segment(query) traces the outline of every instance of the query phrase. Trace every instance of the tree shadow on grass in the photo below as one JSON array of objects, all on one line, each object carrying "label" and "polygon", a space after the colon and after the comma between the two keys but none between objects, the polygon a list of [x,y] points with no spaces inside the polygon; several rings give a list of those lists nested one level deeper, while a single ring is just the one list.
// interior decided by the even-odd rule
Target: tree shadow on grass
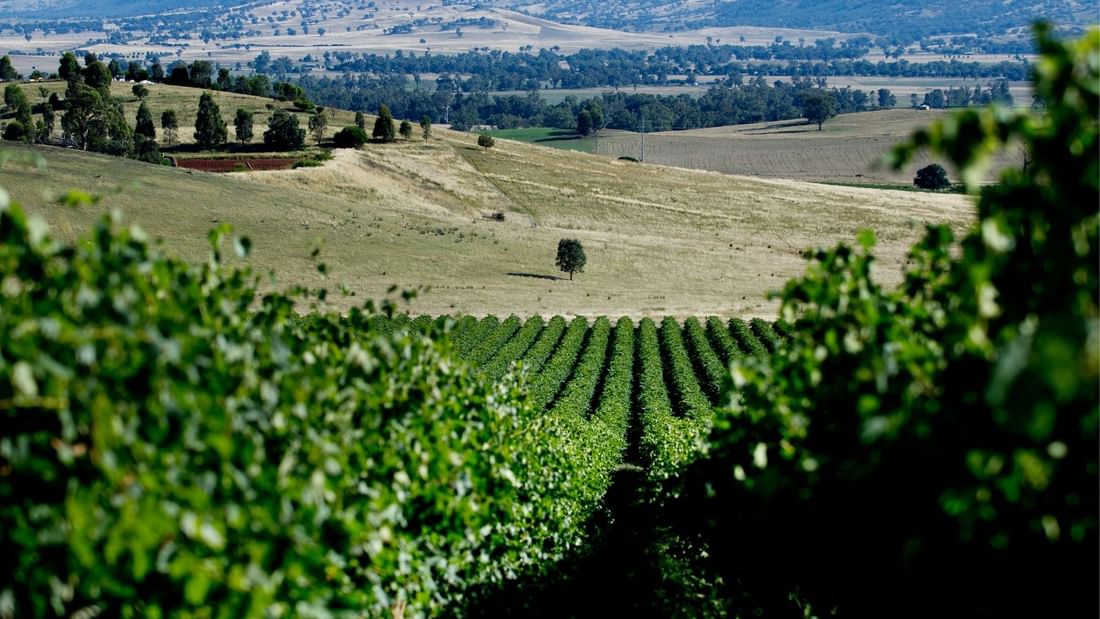
[{"label": "tree shadow on grass", "polygon": [[567,278],[552,275],[532,273],[514,272],[508,272],[506,275],[517,277],[523,277],[557,281],[566,280]]}]

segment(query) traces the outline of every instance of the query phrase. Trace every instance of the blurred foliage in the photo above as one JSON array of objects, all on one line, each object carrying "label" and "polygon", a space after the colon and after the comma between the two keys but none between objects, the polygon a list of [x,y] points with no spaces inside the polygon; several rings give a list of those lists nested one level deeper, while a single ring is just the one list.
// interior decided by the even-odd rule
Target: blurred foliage
[{"label": "blurred foliage", "polygon": [[[732,411],[719,416],[709,459],[687,474],[696,491],[685,503],[683,518],[704,530],[735,594],[744,596],[742,609],[778,616],[927,616],[945,613],[970,616],[1096,616],[1100,330],[1098,319],[1098,92],[1100,88],[1100,32],[1094,30],[1078,41],[1059,41],[1041,24],[1036,33],[1042,56],[1034,68],[1038,110],[987,108],[959,112],[919,133],[892,153],[897,167],[925,147],[953,161],[977,201],[977,224],[957,243],[948,227],[934,226],[912,250],[902,286],[886,290],[873,279],[873,234],[861,233],[857,248],[845,245],[810,253],[807,273],[782,290],[781,319],[795,325],[793,337],[771,356],[734,359]],[[1023,146],[1031,156],[1026,170],[1007,170],[995,186],[978,185],[996,152]]]},{"label": "blurred foliage", "polygon": [[[524,396],[522,372],[486,382],[455,355],[444,333],[448,324],[371,314],[371,304],[342,316],[294,314],[295,303],[323,296],[321,291],[258,295],[258,276],[219,264],[228,227],[211,232],[211,260],[196,266],[168,259],[150,248],[139,229],[120,229],[106,218],[74,246],[53,242],[44,224],[0,196],[0,556],[0,616],[241,617],[293,616],[424,617],[461,602],[470,585],[499,582],[551,562],[581,543],[583,522],[599,498],[580,473],[620,452],[622,437],[596,428],[587,433],[569,418],[542,415]],[[252,244],[238,237],[232,247],[244,257]]]}]

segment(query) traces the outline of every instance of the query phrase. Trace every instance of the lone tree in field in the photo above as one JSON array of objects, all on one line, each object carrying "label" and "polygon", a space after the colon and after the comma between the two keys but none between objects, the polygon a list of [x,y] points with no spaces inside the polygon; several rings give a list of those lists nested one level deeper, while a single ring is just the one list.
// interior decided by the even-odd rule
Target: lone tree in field
[{"label": "lone tree in field", "polygon": [[832,94],[822,89],[815,89],[804,92],[802,96],[802,114],[811,123],[816,123],[820,132],[824,122],[830,118],[836,115],[836,104]]},{"label": "lone tree in field", "polygon": [[209,92],[204,92],[200,98],[194,134],[194,138],[199,147],[205,150],[220,147],[226,143],[228,137],[227,126],[221,116],[219,107]]},{"label": "lone tree in field", "polygon": [[327,126],[327,116],[322,108],[317,108],[314,114],[310,115],[309,126],[309,130],[313,135],[318,145],[320,145],[323,139]]},{"label": "lone tree in field", "polygon": [[268,130],[264,132],[264,143],[270,147],[282,150],[298,149],[302,147],[305,137],[305,130],[300,128],[295,115],[283,109],[276,109],[270,119]]},{"label": "lone tree in field", "polygon": [[361,129],[365,130],[365,118],[362,112],[356,111],[354,118],[354,122],[355,126]]},{"label": "lone tree in field", "polygon": [[386,105],[380,105],[379,110],[379,114],[372,131],[372,137],[383,142],[393,142],[396,138],[396,132],[392,115],[389,109]]},{"label": "lone tree in field", "polygon": [[576,239],[561,239],[559,243],[557,251],[556,264],[562,272],[568,272],[572,281],[574,272],[583,272],[583,268],[586,263],[586,256],[580,241]]},{"label": "lone tree in field", "polygon": [[254,136],[254,117],[253,112],[243,108],[238,108],[235,118],[235,137],[242,145],[250,142]]},{"label": "lone tree in field", "polygon": [[403,139],[408,140],[411,138],[413,130],[411,123],[407,120],[402,120],[399,126],[399,132]]},{"label": "lone tree in field", "polygon": [[487,150],[495,145],[495,141],[494,138],[485,133],[483,133],[478,136],[477,141],[478,146],[480,146],[484,149]]},{"label": "lone tree in field", "polygon": [[179,124],[177,115],[174,110],[167,110],[162,113],[161,120],[161,127],[165,132],[165,141],[168,146],[173,146],[177,144],[178,140],[178,134]]},{"label": "lone tree in field", "polygon": [[141,84],[135,84],[132,88],[132,92],[134,96],[140,100],[144,100],[149,94],[149,90],[145,85]]},{"label": "lone tree in field", "polygon": [[422,131],[423,138],[425,142],[428,142],[431,136],[432,119],[429,115],[424,115],[421,119],[419,124]]},{"label": "lone tree in field", "polygon": [[946,171],[941,165],[933,163],[917,171],[916,175],[913,182],[915,186],[923,189],[934,190],[940,190],[950,187],[950,183]]}]

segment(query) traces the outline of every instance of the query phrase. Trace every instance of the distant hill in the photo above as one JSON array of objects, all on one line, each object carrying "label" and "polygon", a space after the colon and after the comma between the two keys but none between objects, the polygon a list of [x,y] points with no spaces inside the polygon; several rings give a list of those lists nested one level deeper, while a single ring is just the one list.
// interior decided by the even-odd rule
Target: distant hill
[{"label": "distant hill", "polygon": [[52,19],[69,17],[78,18],[90,18],[145,15],[171,11],[222,6],[241,6],[251,2],[236,0],[97,0],[90,2],[75,0],[0,0],[0,18],[20,17],[25,18]]},{"label": "distant hill", "polygon": [[940,34],[1004,35],[1018,33],[1036,19],[1046,19],[1063,26],[1081,27],[1096,23],[1100,8],[1099,0],[977,0],[966,2],[951,0],[923,0],[919,2],[892,0],[732,0],[712,2],[666,2],[662,0],[552,0],[536,3],[524,1],[511,2],[506,1],[510,8],[562,22],[617,29],[673,31],[713,26],[747,26],[824,29],[846,32],[862,32],[908,39]]}]

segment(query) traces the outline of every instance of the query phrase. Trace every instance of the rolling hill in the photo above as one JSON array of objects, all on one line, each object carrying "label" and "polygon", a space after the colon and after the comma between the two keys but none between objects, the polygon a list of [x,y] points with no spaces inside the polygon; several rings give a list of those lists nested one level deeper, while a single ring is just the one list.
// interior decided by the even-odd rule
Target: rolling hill
[{"label": "rolling hill", "polygon": [[18,17],[42,19],[111,17],[141,15],[150,15],[172,11],[200,8],[238,6],[250,3],[239,0],[98,0],[94,2],[80,2],[76,0],[0,0],[0,18]]},{"label": "rolling hill", "polygon": [[[812,246],[852,240],[860,228],[874,229],[880,241],[877,253],[883,279],[896,282],[909,244],[919,235],[922,223],[945,222],[961,227],[974,216],[970,201],[963,196],[838,187],[783,180],[767,180],[633,163],[504,140],[488,150],[475,146],[476,135],[437,130],[431,142],[416,140],[341,151],[321,168],[217,175],[156,166],[58,148],[13,147],[14,152],[41,155],[47,166],[42,169],[7,166],[0,171],[0,186],[71,240],[109,209],[118,209],[124,222],[138,224],[172,252],[194,261],[208,257],[207,230],[226,222],[253,240],[252,264],[261,272],[274,271],[280,288],[291,284],[345,286],[357,296],[329,295],[328,304],[338,310],[385,294],[391,285],[403,288],[431,287],[412,303],[410,311],[427,313],[613,315],[774,315],[775,304],[764,296],[804,269],[800,251]],[[589,258],[585,270],[571,283],[554,266],[555,249],[560,238],[581,239]],[[97,205],[71,210],[56,205],[56,197],[74,187],[104,196]],[[179,91],[178,107],[185,118],[199,91]],[[222,94],[222,113],[229,119],[240,96]],[[311,254],[316,247],[329,270],[327,280],[318,272]],[[155,86],[151,96],[167,106],[174,95]],[[252,107],[262,110],[270,101],[254,98]],[[492,212],[504,213],[504,222],[487,218]],[[333,121],[329,135],[342,125]]]}]

